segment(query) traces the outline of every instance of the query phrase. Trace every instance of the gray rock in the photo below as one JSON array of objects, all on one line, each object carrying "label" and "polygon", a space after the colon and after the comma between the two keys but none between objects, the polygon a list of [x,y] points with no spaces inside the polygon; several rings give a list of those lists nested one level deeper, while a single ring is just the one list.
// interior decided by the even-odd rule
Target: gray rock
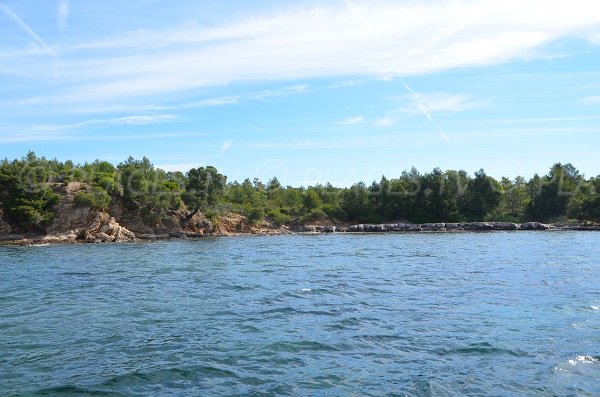
[{"label": "gray rock", "polygon": [[494,222],[490,223],[492,224],[494,230],[519,230],[520,226],[520,225],[514,223],[506,222]]},{"label": "gray rock", "polygon": [[538,222],[528,222],[520,225],[521,230],[546,230],[551,229],[549,225]]}]

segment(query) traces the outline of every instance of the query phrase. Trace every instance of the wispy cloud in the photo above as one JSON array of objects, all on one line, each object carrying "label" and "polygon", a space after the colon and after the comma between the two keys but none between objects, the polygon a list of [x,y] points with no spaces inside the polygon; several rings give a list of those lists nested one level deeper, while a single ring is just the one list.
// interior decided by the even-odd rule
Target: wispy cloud
[{"label": "wispy cloud", "polygon": [[337,122],[334,124],[343,125],[356,125],[360,124],[364,122],[364,118],[361,116],[355,116]]},{"label": "wispy cloud", "polygon": [[590,105],[595,104],[600,104],[600,95],[596,96],[592,96],[586,97],[581,100],[584,104]]},{"label": "wispy cloud", "polygon": [[383,127],[387,127],[393,125],[395,121],[392,117],[386,116],[384,117],[379,119],[375,121],[374,125],[377,126]]},{"label": "wispy cloud", "polygon": [[66,29],[67,23],[69,17],[70,7],[69,0],[59,0],[57,7],[57,12],[56,21],[60,31],[64,33]]},{"label": "wispy cloud", "polygon": [[396,97],[401,101],[410,102],[402,108],[402,111],[408,113],[423,112],[423,110],[430,115],[437,113],[454,113],[482,107],[486,105],[486,101],[476,100],[465,94],[456,94],[439,92],[429,93],[416,93],[411,91],[411,95]]},{"label": "wispy cloud", "polygon": [[230,149],[233,143],[233,141],[231,140],[227,140],[225,141],[224,141],[219,152],[219,155],[222,155]]},{"label": "wispy cloud", "polygon": [[[600,24],[600,14],[593,12],[597,5],[595,0],[575,0],[548,5],[543,0],[507,0],[400,2],[383,0],[376,2],[354,1],[352,7],[328,5],[312,9],[301,9],[296,5],[275,15],[238,21],[211,28],[203,28],[193,24],[172,29],[136,31],[105,40],[56,46],[65,60],[61,66],[61,84],[55,87],[59,93],[48,101],[101,101],[187,91],[195,88],[227,84],[234,82],[277,82],[310,78],[364,76],[410,76],[455,68],[497,64],[517,58],[536,58],[536,48],[553,40],[563,37],[584,35]],[[0,9],[49,52],[54,53],[47,44],[1,2]],[[35,75],[36,67],[27,57],[19,66]],[[262,93],[263,98],[278,94],[274,91]]]},{"label": "wispy cloud", "polygon": [[56,52],[50,48],[44,40],[36,33],[15,13],[7,6],[2,2],[0,2],[0,11],[6,15],[10,19],[15,23],[29,36],[36,42],[49,54],[57,58]]},{"label": "wispy cloud", "polygon": [[166,122],[175,120],[177,117],[174,115],[164,114],[166,115],[138,116],[131,116],[115,118],[87,120],[75,123],[65,124],[50,124],[33,126],[32,131],[46,131],[44,132],[61,131],[77,129],[87,127],[99,127],[109,125],[142,125]]},{"label": "wispy cloud", "polygon": [[89,135],[78,133],[74,131],[57,131],[49,130],[47,131],[41,130],[39,131],[23,131],[0,135],[0,143],[10,144],[13,143],[34,142],[57,141],[73,142],[78,141],[88,142],[111,141],[125,141],[158,140],[191,137],[196,137],[203,136],[206,134],[198,133],[172,132],[167,133],[139,134],[135,134],[101,135],[97,134]]},{"label": "wispy cloud", "polygon": [[364,82],[361,82],[353,80],[349,80],[345,81],[342,81],[331,85],[325,88],[334,89],[345,88],[352,87],[364,84]]},{"label": "wispy cloud", "polygon": [[445,141],[447,141],[450,139],[448,137],[441,127],[433,118],[429,110],[423,101],[420,95],[413,91],[403,79],[402,83],[405,89],[410,93],[414,100],[414,105],[429,121],[440,133],[440,137]]},{"label": "wispy cloud", "polygon": [[251,98],[256,99],[261,99],[273,97],[277,97],[286,95],[290,95],[304,93],[308,92],[308,85],[304,84],[297,84],[277,90],[266,90],[250,95]]},{"label": "wispy cloud", "polygon": [[[196,108],[211,107],[220,106],[233,105],[239,103],[239,96],[231,96],[229,97],[223,97],[204,99],[200,101],[184,104],[179,107],[183,108]],[[173,106],[172,108],[177,108],[177,106]]]}]

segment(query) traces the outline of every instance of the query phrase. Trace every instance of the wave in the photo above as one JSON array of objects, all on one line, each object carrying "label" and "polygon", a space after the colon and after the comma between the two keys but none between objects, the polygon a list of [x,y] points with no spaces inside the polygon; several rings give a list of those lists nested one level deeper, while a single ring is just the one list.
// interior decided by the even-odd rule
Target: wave
[{"label": "wave", "polygon": [[41,389],[33,393],[34,396],[72,396],[76,397],[85,396],[96,396],[119,397],[125,397],[128,395],[119,392],[113,391],[109,391],[98,389],[81,387],[73,385],[66,385],[62,386],[58,386],[49,388]]},{"label": "wave", "polygon": [[520,350],[514,350],[496,347],[486,342],[481,343],[476,343],[463,347],[435,349],[435,353],[442,356],[451,355],[476,355],[474,356],[483,355],[508,355],[520,357],[526,357],[530,355]]}]

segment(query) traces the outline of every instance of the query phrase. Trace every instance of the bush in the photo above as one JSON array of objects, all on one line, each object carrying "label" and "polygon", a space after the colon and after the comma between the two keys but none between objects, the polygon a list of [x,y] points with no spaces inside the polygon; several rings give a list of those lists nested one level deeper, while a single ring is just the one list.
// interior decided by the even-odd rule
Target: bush
[{"label": "bush", "polygon": [[330,218],[338,220],[346,220],[347,218],[347,213],[341,208],[340,207],[329,204],[322,206],[323,213],[324,212]]},{"label": "bush", "polygon": [[313,221],[325,219],[327,218],[327,214],[322,210],[318,208],[312,210],[300,219],[302,221],[300,222]]},{"label": "bush", "polygon": [[254,225],[257,224],[263,220],[265,216],[265,212],[263,208],[259,207],[256,207],[249,210],[248,214],[248,218],[250,222]]},{"label": "bush", "polygon": [[291,220],[291,216],[288,215],[280,212],[279,210],[273,210],[269,212],[269,216],[273,221],[275,224],[279,225],[283,225],[287,223]]},{"label": "bush", "polygon": [[115,191],[117,186],[116,187],[116,182],[113,177],[106,176],[102,176],[104,177],[99,178],[97,182],[97,186],[98,185],[108,192]]},{"label": "bush", "polygon": [[88,207],[104,210],[108,208],[111,202],[111,198],[105,190],[98,187],[94,187],[89,193],[85,192],[80,192],[75,196],[74,201],[75,205],[79,206]]}]

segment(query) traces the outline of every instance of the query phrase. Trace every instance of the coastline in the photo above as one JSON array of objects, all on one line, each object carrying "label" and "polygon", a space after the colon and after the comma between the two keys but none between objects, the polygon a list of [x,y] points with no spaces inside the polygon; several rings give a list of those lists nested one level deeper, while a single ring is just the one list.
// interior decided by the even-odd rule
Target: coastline
[{"label": "coastline", "polygon": [[577,224],[528,222],[524,223],[494,222],[465,222],[461,223],[426,223],[422,224],[398,223],[335,225],[296,225],[292,227],[283,226],[278,228],[266,227],[252,229],[245,231],[230,231],[219,229],[212,233],[167,233],[161,234],[131,233],[124,239],[117,237],[110,239],[108,235],[98,237],[90,236],[86,233],[75,234],[71,233],[43,234],[16,234],[0,235],[0,246],[31,246],[69,244],[88,244],[137,242],[171,240],[179,239],[188,240],[207,238],[253,236],[294,235],[347,234],[395,234],[418,233],[455,233],[513,231],[600,231],[600,224]]}]

